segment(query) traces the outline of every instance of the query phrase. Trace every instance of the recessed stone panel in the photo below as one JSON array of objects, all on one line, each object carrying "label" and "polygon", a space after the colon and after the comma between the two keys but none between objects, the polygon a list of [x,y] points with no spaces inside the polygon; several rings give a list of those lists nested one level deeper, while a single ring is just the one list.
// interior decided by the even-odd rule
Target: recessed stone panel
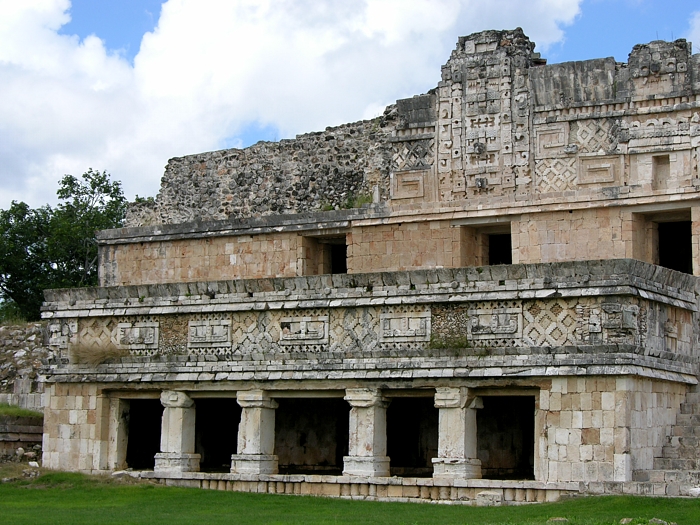
[{"label": "recessed stone panel", "polygon": [[429,309],[398,308],[392,311],[384,312],[380,314],[380,326],[379,341],[383,343],[416,342],[425,342],[430,341],[431,327],[431,315]]}]

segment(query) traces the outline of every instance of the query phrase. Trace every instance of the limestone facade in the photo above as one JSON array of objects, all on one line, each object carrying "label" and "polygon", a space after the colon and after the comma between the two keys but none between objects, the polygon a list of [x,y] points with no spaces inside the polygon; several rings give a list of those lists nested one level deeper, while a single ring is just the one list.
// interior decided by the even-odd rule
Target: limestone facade
[{"label": "limestone facade", "polygon": [[483,32],[460,38],[434,91],[389,105],[382,117],[282,141],[170,160],[159,196],[130,207],[127,228],[100,233],[100,287],[46,292],[45,309],[52,355],[47,371],[44,466],[101,473],[129,467],[169,483],[218,489],[477,503],[495,490],[503,502],[554,500],[567,493],[683,494],[700,482],[700,466],[668,462],[687,451],[674,433],[688,433],[682,415],[695,413],[700,319],[696,292],[700,273],[700,59],[684,40],[636,45],[625,65],[606,59],[549,65],[534,52],[534,44],[519,30]]}]

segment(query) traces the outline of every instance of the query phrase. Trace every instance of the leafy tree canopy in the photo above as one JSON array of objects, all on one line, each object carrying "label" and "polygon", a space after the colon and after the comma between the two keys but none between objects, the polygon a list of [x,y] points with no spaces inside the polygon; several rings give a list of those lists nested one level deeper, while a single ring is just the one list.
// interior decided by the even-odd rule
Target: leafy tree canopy
[{"label": "leafy tree canopy", "polygon": [[49,288],[92,286],[97,285],[97,246],[95,235],[97,231],[122,226],[126,208],[126,203],[120,183],[111,181],[107,173],[90,169],[79,179],[71,175],[65,175],[60,182],[57,194],[60,202],[54,209],[47,205],[33,210],[26,203],[13,201],[8,210],[0,210],[0,316],[5,311],[19,312],[27,320],[39,319],[44,289]]}]

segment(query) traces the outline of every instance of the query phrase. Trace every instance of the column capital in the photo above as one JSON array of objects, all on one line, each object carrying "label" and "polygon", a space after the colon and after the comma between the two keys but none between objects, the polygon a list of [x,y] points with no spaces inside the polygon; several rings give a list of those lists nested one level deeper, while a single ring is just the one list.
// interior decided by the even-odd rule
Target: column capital
[{"label": "column capital", "polygon": [[263,390],[248,390],[246,391],[238,391],[236,397],[238,404],[243,408],[260,408],[275,409],[279,406],[270,396],[268,392]]},{"label": "column capital", "polygon": [[380,389],[358,388],[356,389],[346,389],[346,394],[343,398],[354,408],[367,408],[376,406],[386,408],[390,402],[385,398],[384,398]]},{"label": "column capital", "polygon": [[466,387],[437,387],[434,399],[434,406],[439,409],[452,408],[467,408],[476,409],[483,408],[483,403],[480,397],[474,395],[473,390]]},{"label": "column capital", "polygon": [[194,402],[186,393],[179,391],[166,391],[161,391],[160,400],[162,405],[166,408],[189,408],[193,406]]}]

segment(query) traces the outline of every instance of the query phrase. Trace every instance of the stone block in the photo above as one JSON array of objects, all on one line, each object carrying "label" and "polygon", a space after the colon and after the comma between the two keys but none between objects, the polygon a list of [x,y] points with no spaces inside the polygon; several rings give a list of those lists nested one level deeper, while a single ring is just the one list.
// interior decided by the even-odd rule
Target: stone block
[{"label": "stone block", "polygon": [[482,507],[497,506],[501,506],[503,499],[502,493],[495,491],[481,491],[476,494],[475,501],[477,506]]}]

